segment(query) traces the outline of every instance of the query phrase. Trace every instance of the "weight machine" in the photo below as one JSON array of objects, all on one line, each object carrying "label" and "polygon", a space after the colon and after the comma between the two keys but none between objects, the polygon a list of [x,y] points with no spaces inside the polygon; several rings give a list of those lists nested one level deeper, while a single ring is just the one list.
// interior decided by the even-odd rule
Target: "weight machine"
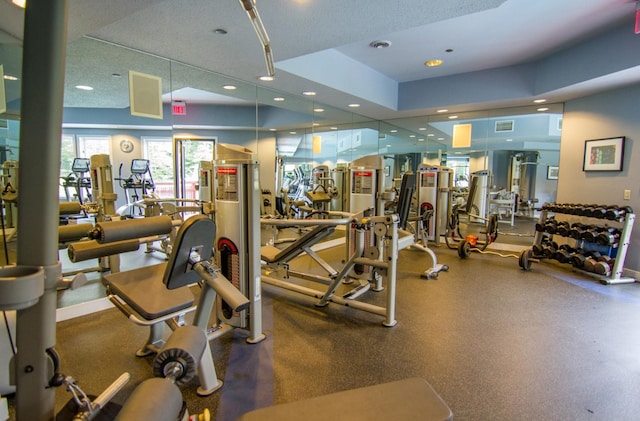
[{"label": "weight machine", "polygon": [[0,198],[4,204],[5,228],[15,229],[18,225],[17,219],[18,217],[17,205],[18,199],[18,182],[19,166],[17,161],[5,161],[2,166],[2,189],[0,193]]},{"label": "weight machine", "polygon": [[[264,283],[318,299],[316,306],[323,307],[333,303],[357,309],[384,317],[383,325],[389,327],[396,326],[395,310],[396,275],[398,244],[398,215],[363,217],[362,214],[348,216],[342,213],[328,213],[334,216],[343,216],[338,219],[323,219],[287,220],[263,219],[262,224],[280,227],[313,227],[310,231],[282,250],[270,245],[261,247],[261,256],[265,264],[261,279]],[[330,235],[340,225],[350,226],[354,231],[355,245],[346,248],[353,250],[343,267],[336,270],[312,250],[311,246]],[[373,267],[386,275],[386,303],[384,307],[358,301],[359,297],[370,289],[369,281],[354,278],[354,269],[359,265]],[[292,270],[288,263],[304,251],[325,271],[326,275],[318,275]],[[365,233],[374,230],[384,247],[382,256],[364,255],[365,245]],[[315,282],[327,286],[326,290],[322,291],[295,283],[292,278]],[[355,279],[357,280],[356,286],[338,295],[338,288],[343,284],[349,285]],[[382,290],[380,280],[378,290]]]},{"label": "weight machine", "polygon": [[[453,183],[453,172],[450,168],[441,166],[425,166],[423,165],[419,167],[416,175],[417,179],[417,213],[420,218],[416,224],[416,232],[418,240],[422,240],[422,244],[426,246],[426,241],[433,241],[438,247],[442,235],[446,226],[446,219],[449,197],[449,192]],[[431,216],[427,218],[425,216],[430,210]]]},{"label": "weight machine", "polygon": [[215,218],[217,222],[217,229],[214,243],[218,251],[216,261],[222,273],[241,293],[250,298],[251,303],[248,309],[241,311],[234,311],[223,301],[219,304],[219,319],[233,326],[248,330],[249,334],[246,342],[255,343],[262,341],[266,337],[262,332],[262,307],[260,277],[260,208],[261,192],[259,186],[259,164],[253,151],[240,146],[218,143],[215,147],[215,157],[213,165],[215,176]]}]

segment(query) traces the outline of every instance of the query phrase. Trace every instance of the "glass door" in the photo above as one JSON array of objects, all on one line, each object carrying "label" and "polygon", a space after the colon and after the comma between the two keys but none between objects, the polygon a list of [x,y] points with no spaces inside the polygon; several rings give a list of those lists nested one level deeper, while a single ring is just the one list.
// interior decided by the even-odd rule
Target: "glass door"
[{"label": "glass door", "polygon": [[202,161],[213,161],[214,153],[215,138],[174,137],[175,177],[175,192],[177,198],[186,199],[198,199],[197,186],[199,174],[199,163]]}]

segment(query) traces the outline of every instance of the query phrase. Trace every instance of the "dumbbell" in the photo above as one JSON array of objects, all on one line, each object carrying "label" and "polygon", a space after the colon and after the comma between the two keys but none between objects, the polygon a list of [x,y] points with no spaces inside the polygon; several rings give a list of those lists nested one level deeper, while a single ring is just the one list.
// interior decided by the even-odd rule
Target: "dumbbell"
[{"label": "dumbbell", "polygon": [[608,276],[610,275],[615,262],[612,258],[608,260],[604,261],[597,261],[594,266],[594,272],[598,274]]},{"label": "dumbbell", "polygon": [[574,267],[581,268],[584,266],[584,261],[586,260],[587,256],[585,255],[585,251],[582,249],[578,249],[571,253],[569,260]]},{"label": "dumbbell", "polygon": [[589,215],[584,215],[593,218],[600,219],[604,219],[604,216],[607,211],[607,207],[602,205],[597,205],[590,209],[589,210]]},{"label": "dumbbell", "polygon": [[613,206],[609,208],[605,211],[605,218],[609,220],[620,220],[624,218],[628,214],[634,213],[633,212],[632,208],[628,206],[624,207]]},{"label": "dumbbell", "polygon": [[545,232],[545,223],[543,222],[536,222],[535,227],[535,231],[540,232]]},{"label": "dumbbell", "polygon": [[569,214],[570,210],[573,206],[572,204],[558,204],[556,210],[554,211],[558,213]]},{"label": "dumbbell", "polygon": [[573,215],[581,215],[584,210],[587,206],[588,205],[582,204],[573,204],[568,208],[567,213]]},{"label": "dumbbell", "polygon": [[588,242],[595,242],[597,237],[602,230],[603,230],[603,226],[595,226],[591,225],[591,226],[586,227],[585,231],[581,234],[580,239],[584,240]]},{"label": "dumbbell", "polygon": [[592,264],[594,264],[601,255],[599,251],[586,251],[582,249],[578,249],[576,252],[571,255],[571,262],[574,267],[584,268],[585,264],[588,259],[592,259],[593,260]]},{"label": "dumbbell", "polygon": [[558,249],[558,247],[556,243],[552,242],[544,245],[541,253],[539,254],[545,257],[550,259],[553,258],[553,257],[555,253]]},{"label": "dumbbell", "polygon": [[584,234],[588,229],[592,227],[593,226],[585,224],[578,222],[571,224],[571,228],[569,232],[570,237],[576,239],[581,239]]},{"label": "dumbbell", "polygon": [[549,218],[547,218],[543,221],[540,221],[536,222],[535,226],[535,230],[539,232],[548,232],[547,230],[548,228],[555,232],[555,227],[558,223],[553,216]]},{"label": "dumbbell", "polygon": [[607,246],[612,246],[618,243],[619,239],[621,235],[621,231],[617,228],[611,227],[604,227],[595,239],[595,241],[599,244]]},{"label": "dumbbell", "polygon": [[532,247],[532,251],[534,256],[543,256],[544,254],[545,246],[544,246],[541,244],[534,244]]},{"label": "dumbbell", "polygon": [[559,248],[553,255],[553,259],[554,259],[561,263],[567,263],[571,260],[571,256],[575,251],[575,249],[570,246],[564,244],[559,247]]},{"label": "dumbbell", "polygon": [[561,236],[566,237],[570,236],[569,235],[571,226],[570,225],[568,221],[562,221],[557,223],[556,229],[556,233]]},{"label": "dumbbell", "polygon": [[550,234],[555,234],[558,221],[553,218],[549,218],[544,221],[543,231]]},{"label": "dumbbell", "polygon": [[[612,259],[608,256],[604,255],[600,255],[599,254],[594,254],[585,260],[583,268],[587,271],[592,272],[596,272],[596,265],[599,263],[604,263],[608,265],[612,265]],[[598,265],[600,269],[602,269],[602,265]]]},{"label": "dumbbell", "polygon": [[601,206],[596,204],[590,204],[586,206],[585,206],[580,214],[580,216],[589,217],[593,217],[594,214],[598,208],[601,208]]}]

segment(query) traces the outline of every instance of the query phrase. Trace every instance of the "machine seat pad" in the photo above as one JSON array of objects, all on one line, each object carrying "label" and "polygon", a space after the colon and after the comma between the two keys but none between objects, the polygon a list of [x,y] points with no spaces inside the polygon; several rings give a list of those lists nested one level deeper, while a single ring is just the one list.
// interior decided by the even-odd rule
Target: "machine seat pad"
[{"label": "machine seat pad", "polygon": [[261,255],[261,259],[268,263],[273,263],[276,259],[277,256],[282,250],[274,246],[270,245],[266,245],[261,247],[260,251]]},{"label": "machine seat pad", "polygon": [[102,276],[105,284],[110,287],[111,293],[119,297],[142,317],[147,320],[152,320],[174,312],[188,308],[194,304],[194,297],[189,288],[180,288],[169,290],[163,283],[163,277],[167,263],[163,263],[155,265],[106,275]]},{"label": "machine seat pad", "polygon": [[235,421],[322,421],[332,419],[341,419],[353,421],[421,420],[428,421],[448,421],[453,420],[453,414],[448,406],[426,380],[419,378],[411,378],[403,380],[340,392],[331,394],[254,410],[240,417]]},{"label": "machine seat pad", "polygon": [[331,225],[318,225],[310,231],[306,233],[284,249],[281,250],[273,246],[269,245],[261,247],[261,259],[270,264],[275,263],[287,262],[302,253],[306,247],[310,247],[331,234],[335,231],[335,226]]}]

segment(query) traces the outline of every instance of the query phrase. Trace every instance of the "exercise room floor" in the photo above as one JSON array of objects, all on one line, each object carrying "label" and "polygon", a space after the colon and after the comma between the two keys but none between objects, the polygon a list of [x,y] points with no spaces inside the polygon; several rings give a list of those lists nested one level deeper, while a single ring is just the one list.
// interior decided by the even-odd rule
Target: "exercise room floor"
[{"label": "exercise room floor", "polygon": [[[222,389],[206,399],[195,396],[196,381],[181,389],[191,414],[209,407],[217,420],[232,420],[252,409],[415,376],[426,379],[450,407],[456,420],[637,420],[640,408],[637,392],[640,388],[640,336],[637,325],[640,315],[640,290],[637,284],[603,286],[592,278],[572,271],[570,267],[552,263],[534,264],[530,272],[519,270],[516,258],[472,253],[466,260],[459,259],[456,251],[442,246],[435,250],[439,260],[451,268],[432,281],[418,277],[431,264],[427,255],[415,250],[401,250],[398,265],[397,296],[397,325],[391,328],[382,326],[382,317],[331,304],[325,308],[315,308],[313,299],[265,285],[263,289],[264,330],[268,339],[256,345],[247,344],[240,330],[211,342],[218,376],[226,381]],[[133,353],[146,339],[148,329],[131,324],[116,309],[111,309],[58,323],[57,348],[62,357],[62,372],[75,378],[87,393],[97,394],[124,371],[131,373],[132,380],[113,401],[120,404],[138,383],[151,376],[151,358],[136,358]],[[329,261],[338,261],[344,253],[340,248],[319,253]],[[370,292],[361,299],[382,303],[385,292]],[[56,405],[60,409],[70,396],[62,389],[56,391]],[[295,265],[308,268],[307,258],[300,258]]]}]

